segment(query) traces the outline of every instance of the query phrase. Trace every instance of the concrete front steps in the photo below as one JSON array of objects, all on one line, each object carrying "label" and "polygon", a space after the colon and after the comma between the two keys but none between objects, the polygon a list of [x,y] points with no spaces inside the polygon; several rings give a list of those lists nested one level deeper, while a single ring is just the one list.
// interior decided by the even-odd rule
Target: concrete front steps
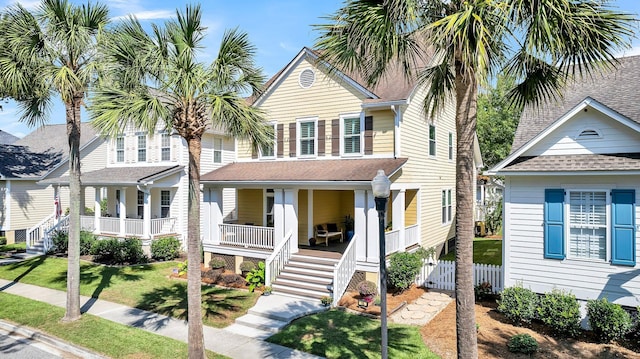
[{"label": "concrete front steps", "polygon": [[303,316],[323,311],[329,309],[321,304],[319,300],[307,298],[296,298],[289,296],[274,294],[267,296],[261,296],[254,307],[249,310],[247,314],[236,319],[235,323],[223,329],[236,334],[263,340],[276,333],[292,321]]},{"label": "concrete front steps", "polygon": [[26,249],[26,253],[31,254],[40,255],[45,254],[44,244],[45,243],[41,240],[34,242],[32,246],[31,246]]},{"label": "concrete front steps", "polygon": [[331,290],[333,282],[334,268],[340,259],[327,258],[316,256],[294,254],[288,263],[283,269],[272,284],[273,292],[277,294],[287,295],[297,297],[306,298],[312,301],[319,302],[319,299],[324,296],[332,296]]}]

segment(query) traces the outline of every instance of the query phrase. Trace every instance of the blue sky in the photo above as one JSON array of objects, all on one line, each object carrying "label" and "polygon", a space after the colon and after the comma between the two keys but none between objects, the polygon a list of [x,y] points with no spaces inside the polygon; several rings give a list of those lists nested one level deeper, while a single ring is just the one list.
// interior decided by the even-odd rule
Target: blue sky
[{"label": "blue sky", "polygon": [[[283,67],[305,46],[312,47],[318,34],[313,30],[311,25],[326,22],[322,17],[334,13],[342,4],[343,0],[245,0],[237,1],[210,0],[202,1],[203,21],[208,30],[203,53],[201,58],[206,61],[213,58],[223,33],[226,29],[237,27],[249,34],[250,39],[257,47],[257,63],[264,69],[267,76],[271,76]],[[143,21],[160,23],[175,14],[176,7],[182,9],[193,1],[143,0],[112,0],[103,2],[109,4],[111,17],[117,18],[133,14]],[[0,129],[20,137],[34,130],[18,120],[20,116],[17,106],[10,101],[2,104],[3,109],[0,113]],[[640,0],[614,0],[611,4],[626,12],[640,14]],[[64,123],[65,119],[63,106],[58,99],[55,104],[48,123]],[[634,48],[627,54],[640,54],[640,41],[637,37],[633,42]],[[29,0],[19,2],[28,8],[34,8],[40,1]],[[0,0],[1,9],[16,0]],[[85,1],[72,1],[80,4]],[[85,113],[83,120],[88,120]]]}]

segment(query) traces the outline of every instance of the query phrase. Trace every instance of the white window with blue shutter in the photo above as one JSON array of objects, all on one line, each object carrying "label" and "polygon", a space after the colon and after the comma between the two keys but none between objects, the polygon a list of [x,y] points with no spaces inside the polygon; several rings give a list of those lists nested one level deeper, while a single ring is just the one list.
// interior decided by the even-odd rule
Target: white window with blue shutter
[{"label": "white window with blue shutter", "polygon": [[611,264],[635,266],[636,233],[635,228],[635,190],[615,189],[610,192],[602,190],[580,190],[546,189],[545,194],[544,219],[544,257],[551,259],[584,259],[604,262],[608,260]]}]

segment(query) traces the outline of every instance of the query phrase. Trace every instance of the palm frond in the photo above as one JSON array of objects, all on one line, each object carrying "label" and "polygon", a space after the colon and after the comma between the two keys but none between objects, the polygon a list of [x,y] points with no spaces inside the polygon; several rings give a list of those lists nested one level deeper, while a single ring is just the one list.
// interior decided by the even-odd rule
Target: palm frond
[{"label": "palm frond", "polygon": [[452,94],[455,92],[455,74],[453,66],[453,54],[439,53],[434,56],[434,61],[439,61],[420,72],[418,80],[421,84],[426,85],[428,89],[423,105],[423,110],[432,120],[445,109],[446,104],[453,100]]}]

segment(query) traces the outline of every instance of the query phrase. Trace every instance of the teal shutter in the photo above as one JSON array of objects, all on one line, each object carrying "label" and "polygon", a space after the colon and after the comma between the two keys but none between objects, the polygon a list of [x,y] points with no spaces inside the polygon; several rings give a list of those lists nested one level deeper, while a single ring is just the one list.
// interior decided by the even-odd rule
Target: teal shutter
[{"label": "teal shutter", "polygon": [[564,189],[545,189],[545,196],[544,219],[544,257],[550,259],[565,259],[564,228]]},{"label": "teal shutter", "polygon": [[611,264],[620,265],[635,266],[636,237],[635,234],[635,190],[612,190],[611,194],[612,198],[612,234],[612,249]]}]

